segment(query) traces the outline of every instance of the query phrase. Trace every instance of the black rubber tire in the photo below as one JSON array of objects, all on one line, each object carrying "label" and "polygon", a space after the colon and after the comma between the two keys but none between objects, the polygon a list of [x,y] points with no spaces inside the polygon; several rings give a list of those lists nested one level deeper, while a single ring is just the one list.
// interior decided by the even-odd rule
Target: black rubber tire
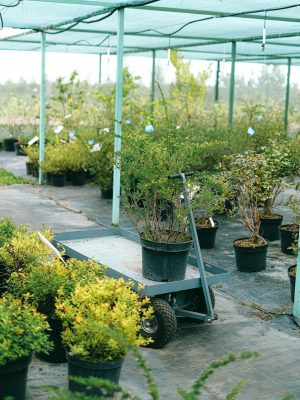
[{"label": "black rubber tire", "polygon": [[[205,299],[203,291],[199,288],[195,289],[193,289],[190,296],[190,305],[185,309],[187,310],[197,312],[204,314],[207,314],[208,312],[205,301]],[[209,292],[213,309],[215,306],[215,295],[212,288],[210,286],[209,288]]]},{"label": "black rubber tire", "polygon": [[146,346],[157,349],[164,347],[170,341],[176,332],[177,326],[177,322],[175,314],[173,310],[167,302],[159,298],[151,298],[151,305],[154,310],[154,319],[157,326],[156,330],[150,333],[145,330],[144,329],[142,324],[140,334],[146,338],[150,338],[154,341]]}]

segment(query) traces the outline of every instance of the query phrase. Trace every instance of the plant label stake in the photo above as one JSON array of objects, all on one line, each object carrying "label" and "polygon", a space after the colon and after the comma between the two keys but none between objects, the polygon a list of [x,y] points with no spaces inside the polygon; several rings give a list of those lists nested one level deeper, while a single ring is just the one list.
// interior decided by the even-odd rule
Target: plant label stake
[{"label": "plant label stake", "polygon": [[47,238],[38,231],[37,232],[42,242],[49,247],[58,258],[65,264],[65,262],[59,251],[57,250]]},{"label": "plant label stake", "polygon": [[185,173],[181,173],[169,175],[168,179],[174,179],[178,178],[181,180],[183,187],[183,192],[185,205],[189,211],[189,225],[194,246],[197,264],[199,270],[202,287],[206,305],[208,313],[208,317],[207,322],[212,322],[216,317],[214,313],[210,295],[209,291],[209,287],[207,282],[204,264],[198,239],[196,227],[193,212],[190,201],[190,194],[188,189],[185,184],[186,178],[194,174],[193,172],[189,172]]}]

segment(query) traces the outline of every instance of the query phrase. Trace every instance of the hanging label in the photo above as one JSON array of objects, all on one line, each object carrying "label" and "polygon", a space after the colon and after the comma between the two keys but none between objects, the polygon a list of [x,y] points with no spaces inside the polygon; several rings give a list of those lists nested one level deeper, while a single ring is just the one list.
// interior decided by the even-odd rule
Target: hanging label
[{"label": "hanging label", "polygon": [[247,131],[247,133],[249,136],[253,136],[255,134],[255,130],[254,132],[253,128],[249,127]]},{"label": "hanging label", "polygon": [[39,141],[39,137],[37,136],[35,136],[35,137],[31,139],[28,143],[28,146],[30,146]]}]

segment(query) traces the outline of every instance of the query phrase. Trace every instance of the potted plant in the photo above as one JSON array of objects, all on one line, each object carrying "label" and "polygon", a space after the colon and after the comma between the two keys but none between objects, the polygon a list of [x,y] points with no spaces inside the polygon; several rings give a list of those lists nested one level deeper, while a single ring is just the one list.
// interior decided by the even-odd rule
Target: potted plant
[{"label": "potted plant", "polygon": [[54,186],[63,187],[65,183],[65,173],[67,169],[67,164],[68,160],[71,155],[68,150],[69,149],[67,145],[59,142],[54,144],[48,144],[45,149],[45,159],[42,165],[43,170],[47,175],[47,182],[52,184]]},{"label": "potted plant", "polygon": [[189,170],[188,158],[193,144],[186,138],[182,137],[173,127],[161,123],[160,127],[149,133],[139,129],[124,135],[123,146],[120,155],[122,170],[122,187],[125,193],[125,206],[131,221],[138,231],[142,247],[142,269],[144,277],[158,281],[172,281],[184,279],[187,263],[188,254],[192,244],[191,236],[187,229],[189,211],[185,206],[182,200],[182,183],[178,180],[168,180],[168,175],[177,172]]},{"label": "potted plant", "polygon": [[296,196],[292,195],[288,201],[288,205],[292,213],[292,224],[284,224],[279,227],[280,237],[281,251],[286,254],[293,255],[293,245],[295,242],[297,243],[299,231],[300,219],[300,200]]},{"label": "potted plant", "polygon": [[51,348],[51,343],[46,333],[49,328],[44,316],[36,312],[34,308],[18,299],[8,296],[0,299],[0,313],[1,317],[0,322],[0,398],[2,399],[10,397],[16,400],[25,400],[28,367],[30,363],[33,351],[48,352]]},{"label": "potted plant", "polygon": [[[123,361],[129,346],[137,346],[149,343],[150,342],[139,334],[141,320],[151,317],[152,311],[148,306],[148,298],[141,299],[139,294],[132,290],[132,285],[122,279],[105,278],[101,279],[96,278],[93,282],[87,283],[86,285],[78,284],[75,289],[67,299],[59,299],[57,303],[57,313],[62,320],[65,328],[62,336],[67,348],[68,369],[69,377],[88,377],[92,376],[108,379],[118,384]],[[104,395],[100,389],[90,389],[69,379],[69,390],[76,392],[81,392],[91,395]]]},{"label": "potted plant", "polygon": [[27,146],[26,149],[27,158],[26,163],[26,170],[28,175],[33,175],[34,177],[38,177],[39,173],[39,147],[35,145],[31,145],[33,146]]},{"label": "potted plant", "polygon": [[264,183],[261,178],[262,172],[266,166],[266,162],[263,155],[249,151],[244,154],[233,156],[229,168],[225,174],[228,181],[228,186],[233,198],[236,198],[238,203],[237,218],[249,232],[249,236],[234,240],[233,244],[235,252],[236,264],[239,271],[244,272],[254,272],[262,270],[266,268],[266,259],[269,242],[260,236],[259,232],[260,224],[260,217],[259,210],[260,204],[268,198],[269,192],[264,190]]},{"label": "potted plant", "polygon": [[65,145],[65,152],[69,155],[66,161],[65,167],[71,182],[75,186],[83,186],[86,181],[86,174],[88,162],[88,153],[89,149],[87,145],[83,141],[79,140],[73,140],[73,141]]},{"label": "potted plant", "polygon": [[193,177],[192,181],[198,183],[198,185],[190,188],[194,190],[193,199],[193,205],[195,216],[195,221],[199,243],[201,248],[210,249],[214,247],[215,243],[216,235],[219,225],[218,221],[213,218],[216,213],[222,213],[225,209],[225,200],[223,184],[222,180],[216,175],[202,174],[198,177]]},{"label": "potted plant", "polygon": [[[10,241],[10,240],[13,236],[16,227],[14,223],[11,218],[5,218],[1,220],[0,221],[0,248]],[[5,291],[5,285],[7,277],[7,272],[4,264],[0,260],[0,294],[3,294]]]},{"label": "potted plant", "polygon": [[85,260],[81,261],[74,259],[69,259],[63,264],[59,259],[53,259],[46,262],[41,263],[32,268],[12,273],[7,283],[8,291],[12,293],[15,297],[26,298],[29,296],[29,300],[36,309],[45,315],[51,329],[49,335],[54,344],[52,351],[47,354],[38,354],[39,358],[49,362],[57,363],[66,361],[65,350],[61,340],[62,324],[61,320],[56,314],[55,305],[58,295],[67,297],[74,289],[76,283],[86,283],[92,281],[96,278],[101,278],[104,274],[104,267],[95,261],[91,260]]},{"label": "potted plant", "polygon": [[279,240],[279,229],[278,229],[282,222],[283,216],[279,214],[274,213],[273,210],[276,203],[276,200],[283,190],[290,186],[288,179],[292,178],[294,173],[296,172],[291,152],[289,141],[280,141],[276,139],[269,139],[267,147],[262,148],[264,156],[266,160],[266,167],[262,178],[264,181],[265,189],[270,191],[271,196],[264,201],[263,212],[260,217],[260,233],[262,236],[270,241]]}]

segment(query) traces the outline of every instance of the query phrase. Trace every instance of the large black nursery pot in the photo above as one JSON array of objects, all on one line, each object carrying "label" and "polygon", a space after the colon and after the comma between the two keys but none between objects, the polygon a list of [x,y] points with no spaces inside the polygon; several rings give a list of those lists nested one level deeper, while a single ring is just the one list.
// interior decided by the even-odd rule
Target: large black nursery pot
[{"label": "large black nursery pot", "polygon": [[261,236],[269,241],[272,241],[279,240],[279,226],[280,226],[282,222],[283,216],[278,214],[273,214],[269,217],[263,216],[260,217],[260,228],[259,232]]},{"label": "large black nursery pot", "polygon": [[293,265],[288,268],[288,275],[290,282],[290,283],[291,301],[294,302],[295,289],[296,277],[294,273],[297,267],[297,265]]},{"label": "large black nursery pot", "polygon": [[298,237],[299,227],[299,225],[293,224],[287,224],[285,225],[281,225],[279,228],[280,237],[281,249],[282,252],[289,255],[293,255],[293,251],[292,246],[294,244]]},{"label": "large black nursery pot", "polygon": [[65,184],[65,177],[64,173],[60,173],[62,174],[51,174],[51,182],[53,186],[59,187],[63,187]]},{"label": "large black nursery pot", "polygon": [[183,280],[185,276],[189,251],[192,246],[192,241],[177,243],[160,243],[145,239],[140,237],[142,248],[142,272],[144,277],[151,280],[168,282],[169,281],[176,281]]},{"label": "large black nursery pot", "polygon": [[63,326],[61,320],[57,318],[49,318],[48,316],[47,320],[51,329],[48,333],[50,342],[51,340],[54,346],[52,350],[48,354],[42,353],[38,353],[36,354],[38,358],[49,363],[62,363],[66,362],[66,351],[61,338],[61,335],[63,331]]},{"label": "large black nursery pot", "polygon": [[101,197],[104,199],[112,199],[113,195],[113,189],[108,189],[100,188],[101,192]]},{"label": "large black nursery pot", "polygon": [[16,151],[15,150],[15,148],[14,144],[19,140],[12,138],[6,138],[8,139],[4,139],[3,144],[4,142],[4,147],[5,151],[12,152]]},{"label": "large black nursery pot", "polygon": [[74,186],[83,186],[86,182],[86,172],[83,170],[79,170],[81,171],[72,171],[71,174],[71,181]]},{"label": "large black nursery pot", "polygon": [[27,175],[32,175],[33,164],[30,162],[26,162],[26,171]]},{"label": "large black nursery pot", "polygon": [[210,226],[204,227],[205,226],[197,227],[196,227],[198,239],[201,248],[204,249],[212,249],[215,245],[216,236],[219,225],[219,223],[218,222],[214,220],[215,227]]},{"label": "large black nursery pot", "polygon": [[7,397],[11,397],[15,400],[25,400],[26,394],[26,388],[28,371],[28,367],[31,361],[31,355],[29,356],[23,357],[13,361],[8,362],[4,365],[0,366],[0,399],[2,400]]},{"label": "large black nursery pot", "polygon": [[78,359],[67,353],[68,367],[68,373],[69,381],[68,386],[70,391],[75,392],[84,393],[89,396],[112,397],[113,393],[109,393],[105,395],[104,389],[98,388],[89,388],[84,385],[77,383],[70,379],[70,377],[78,377],[85,378],[94,377],[102,379],[107,379],[116,384],[118,384],[120,377],[123,359],[115,360],[117,361],[97,362],[90,362]]},{"label": "large black nursery pot", "polygon": [[38,178],[39,176],[39,170],[38,165],[34,164],[32,166],[32,173],[33,177]]},{"label": "large black nursery pot", "polygon": [[267,251],[269,243],[267,241],[264,245],[253,247],[245,247],[241,246],[238,242],[242,240],[247,241],[248,237],[234,240],[233,245],[235,252],[235,257],[237,269],[241,272],[257,272],[266,269],[266,263]]}]

